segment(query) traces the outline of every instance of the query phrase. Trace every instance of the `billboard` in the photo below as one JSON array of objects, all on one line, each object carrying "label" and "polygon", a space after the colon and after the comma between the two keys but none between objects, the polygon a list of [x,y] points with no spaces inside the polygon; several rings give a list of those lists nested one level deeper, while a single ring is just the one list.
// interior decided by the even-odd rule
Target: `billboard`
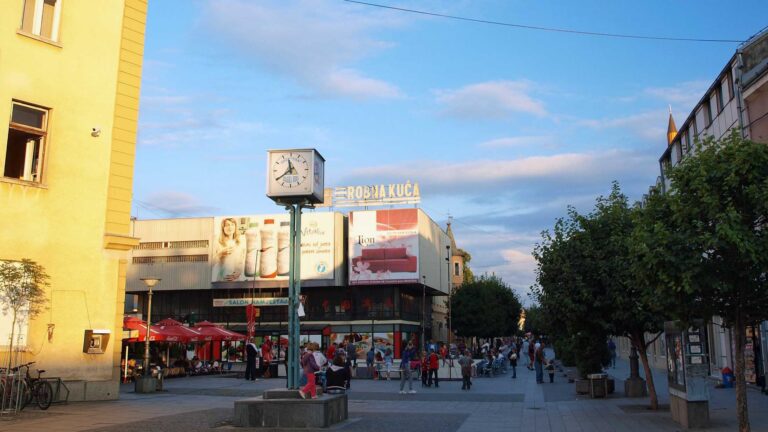
[{"label": "billboard", "polygon": [[393,209],[385,210],[350,212],[349,217],[349,285],[414,283],[419,281],[419,229],[418,225],[419,215],[417,209]]},{"label": "billboard", "polygon": [[[287,280],[290,268],[290,253],[289,244],[290,218],[288,214],[271,215],[224,217],[214,217],[214,227],[213,244],[211,249],[212,275],[212,282],[221,282]],[[301,260],[301,279],[306,280],[334,279],[335,226],[333,213],[310,213],[302,215]]]}]

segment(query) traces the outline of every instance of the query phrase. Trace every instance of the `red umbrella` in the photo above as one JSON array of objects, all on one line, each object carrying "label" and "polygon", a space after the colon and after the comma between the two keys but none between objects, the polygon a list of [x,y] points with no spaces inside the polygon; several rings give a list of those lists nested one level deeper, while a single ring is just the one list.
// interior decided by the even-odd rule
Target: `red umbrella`
[{"label": "red umbrella", "polygon": [[[128,330],[138,330],[138,336],[134,338],[130,338],[124,339],[128,342],[140,342],[145,341],[146,335],[146,322],[135,317],[125,317],[123,327]],[[167,335],[162,332],[158,326],[150,326],[150,341],[168,341]]]},{"label": "red umbrella", "polygon": [[203,321],[196,323],[194,329],[203,336],[204,340],[209,341],[238,341],[245,340],[245,336],[241,334],[225,329],[221,328],[214,324],[208,321]]},{"label": "red umbrella", "polygon": [[185,343],[194,342],[198,342],[203,340],[202,335],[198,332],[185,326],[180,322],[169,318],[167,318],[156,323],[156,326],[160,332],[166,336],[165,341],[172,342],[181,342]]}]

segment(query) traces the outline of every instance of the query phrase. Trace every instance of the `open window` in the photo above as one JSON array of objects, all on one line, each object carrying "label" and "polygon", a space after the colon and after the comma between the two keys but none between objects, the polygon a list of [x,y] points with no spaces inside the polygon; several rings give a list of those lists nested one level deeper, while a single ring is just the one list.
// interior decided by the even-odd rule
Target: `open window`
[{"label": "open window", "polygon": [[14,101],[13,104],[6,148],[3,177],[38,183],[42,182],[42,174],[48,116],[48,110],[43,108]]},{"label": "open window", "polygon": [[24,6],[21,26],[21,30],[26,33],[31,34],[50,41],[58,42],[59,25],[62,0],[24,0]]}]

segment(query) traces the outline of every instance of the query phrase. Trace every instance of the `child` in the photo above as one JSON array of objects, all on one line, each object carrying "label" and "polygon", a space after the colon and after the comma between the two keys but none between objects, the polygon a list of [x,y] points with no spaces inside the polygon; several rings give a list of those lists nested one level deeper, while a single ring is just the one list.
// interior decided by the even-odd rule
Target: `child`
[{"label": "child", "polygon": [[555,368],[554,364],[554,360],[550,360],[547,364],[545,368],[549,376],[549,382],[552,383],[554,382]]}]

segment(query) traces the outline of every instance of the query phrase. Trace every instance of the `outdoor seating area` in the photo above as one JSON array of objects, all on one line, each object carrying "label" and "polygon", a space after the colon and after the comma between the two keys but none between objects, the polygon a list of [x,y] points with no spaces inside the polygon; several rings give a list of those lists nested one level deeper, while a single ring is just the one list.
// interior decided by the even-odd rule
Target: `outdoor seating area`
[{"label": "outdoor seating area", "polygon": [[[220,374],[231,368],[231,363],[223,361],[222,356],[229,356],[229,349],[222,350],[220,345],[216,351],[214,343],[245,341],[245,335],[225,329],[207,321],[201,321],[192,326],[187,326],[169,317],[149,326],[150,359],[151,376],[162,379],[176,377],[216,374]],[[124,357],[121,363],[124,381],[129,381],[144,375],[144,351],[147,338],[147,327],[146,322],[134,317],[125,317],[123,326],[125,334],[123,340]]]}]

